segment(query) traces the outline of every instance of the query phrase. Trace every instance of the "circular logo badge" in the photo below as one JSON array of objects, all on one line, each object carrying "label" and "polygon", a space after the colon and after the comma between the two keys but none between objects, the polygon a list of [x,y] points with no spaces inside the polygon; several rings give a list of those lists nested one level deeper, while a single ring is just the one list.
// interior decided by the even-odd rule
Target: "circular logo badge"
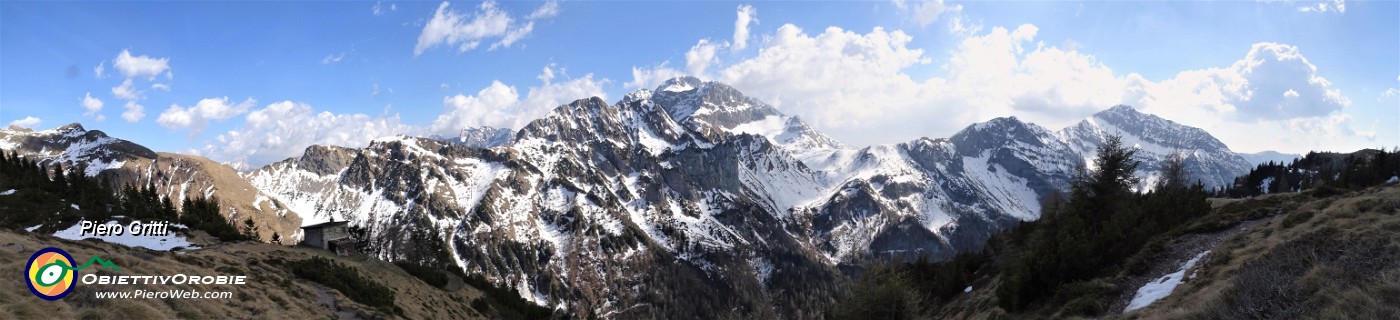
[{"label": "circular logo badge", "polygon": [[25,270],[28,286],[31,292],[41,298],[51,301],[61,299],[73,291],[76,274],[73,268],[74,260],[65,250],[50,247],[39,250],[30,258]]}]

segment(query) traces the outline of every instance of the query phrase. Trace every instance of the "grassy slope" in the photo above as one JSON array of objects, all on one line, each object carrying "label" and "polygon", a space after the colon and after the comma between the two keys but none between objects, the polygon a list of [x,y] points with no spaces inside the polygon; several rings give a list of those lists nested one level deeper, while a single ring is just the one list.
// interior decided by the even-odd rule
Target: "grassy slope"
[{"label": "grassy slope", "polygon": [[[435,288],[408,274],[393,264],[381,261],[335,257],[326,251],[255,243],[218,244],[198,250],[182,253],[162,252],[93,241],[70,241],[22,231],[0,229],[0,285],[6,288],[0,294],[0,319],[67,318],[73,319],[240,318],[313,319],[356,318],[393,318],[351,300],[335,290],[294,276],[283,263],[317,256],[326,257],[357,269],[360,274],[395,291],[396,305],[403,309],[403,317],[415,319],[456,319],[483,318],[469,306],[472,300],[481,295],[475,288],[467,287],[451,291]],[[79,284],[73,293],[64,299],[52,302],[39,299],[24,289],[23,265],[35,250],[50,246],[59,247],[69,252],[75,259],[84,260],[95,255],[111,260],[121,267],[120,271],[88,269],[79,272],[79,276],[95,272],[120,275],[168,275],[180,273],[191,275],[248,275],[250,283],[240,286],[194,285],[138,285],[112,286]],[[158,291],[176,289],[233,292],[233,298],[188,300],[164,299],[95,299],[94,292],[101,290],[131,290],[136,289]]]},{"label": "grassy slope", "polygon": [[[1275,217],[1268,222],[1239,233],[1213,248],[1210,257],[1186,274],[1197,273],[1197,278],[1184,281],[1171,295],[1146,308],[1122,315],[1112,314],[1118,310],[1106,310],[1107,316],[1133,319],[1294,318],[1330,317],[1383,319],[1396,317],[1400,310],[1393,301],[1400,301],[1400,184],[1354,192],[1344,191],[1319,195],[1317,191],[1269,195],[1247,200],[1212,199],[1212,213],[1153,241],[1144,251],[1131,258],[1149,263],[1178,263],[1162,258],[1160,247],[1186,235],[1215,232],[1231,228],[1244,221]],[[1072,304],[1086,302],[1107,306],[1123,292],[1138,290],[1117,285],[1133,275],[1125,267],[1114,275],[1067,286],[1054,298],[1025,312],[1010,314],[998,307],[995,292],[999,279],[994,268],[983,268],[972,285],[974,290],[928,309],[925,316],[942,319],[1075,318]]]},{"label": "grassy slope", "polygon": [[1315,318],[1392,319],[1400,317],[1400,307],[1394,303],[1400,300],[1400,186],[1392,185],[1329,197],[1292,196],[1280,219],[1232,238],[1216,247],[1208,261],[1197,268],[1199,278],[1183,284],[1170,296],[1148,308],[1125,315],[1125,318]]}]

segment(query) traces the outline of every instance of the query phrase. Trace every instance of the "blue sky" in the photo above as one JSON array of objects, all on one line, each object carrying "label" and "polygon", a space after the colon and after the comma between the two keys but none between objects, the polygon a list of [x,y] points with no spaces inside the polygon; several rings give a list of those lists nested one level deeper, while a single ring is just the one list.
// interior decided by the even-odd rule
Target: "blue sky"
[{"label": "blue sky", "polygon": [[972,123],[1012,114],[1055,130],[1121,102],[1171,120],[1207,129],[1237,151],[1300,152],[1400,145],[1400,4],[1394,1],[1138,2],[613,2],[4,2],[0,4],[0,122],[44,129],[74,122],[163,151],[195,153],[220,161],[258,165],[297,155],[309,144],[360,146],[375,138],[394,134],[447,135],[464,126],[518,127],[562,103],[598,94],[611,102],[638,88],[652,88],[667,77],[686,74],[726,82],[852,145],[901,142],[923,137],[945,137]]}]

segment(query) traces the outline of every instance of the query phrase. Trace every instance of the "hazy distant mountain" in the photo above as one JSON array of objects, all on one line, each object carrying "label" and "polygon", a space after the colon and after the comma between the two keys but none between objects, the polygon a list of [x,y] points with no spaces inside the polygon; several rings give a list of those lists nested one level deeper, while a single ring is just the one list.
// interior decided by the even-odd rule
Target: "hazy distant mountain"
[{"label": "hazy distant mountain", "polygon": [[514,133],[511,129],[505,128],[485,127],[475,127],[462,129],[459,135],[455,137],[437,136],[436,139],[452,143],[457,143],[472,147],[481,148],[489,148],[508,144],[514,140]]},{"label": "hazy distant mountain", "polygon": [[1263,152],[1239,154],[1249,162],[1251,166],[1272,161],[1278,163],[1287,163],[1304,156],[1297,154],[1291,154],[1272,151],[1261,151]]}]

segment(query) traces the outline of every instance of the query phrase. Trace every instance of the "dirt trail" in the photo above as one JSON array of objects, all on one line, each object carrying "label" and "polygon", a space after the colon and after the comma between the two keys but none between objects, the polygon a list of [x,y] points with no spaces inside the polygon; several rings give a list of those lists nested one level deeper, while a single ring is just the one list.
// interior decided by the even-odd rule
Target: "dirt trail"
[{"label": "dirt trail", "polygon": [[1123,290],[1108,308],[1112,312],[1111,316],[1122,314],[1125,308],[1133,298],[1139,288],[1151,281],[1159,279],[1166,275],[1176,272],[1188,260],[1205,251],[1210,250],[1225,240],[1238,233],[1269,222],[1283,215],[1277,215],[1258,219],[1244,221],[1229,229],[1210,233],[1186,234],[1168,243],[1160,259],[1153,263],[1145,274],[1139,276],[1129,277],[1116,284]]}]

